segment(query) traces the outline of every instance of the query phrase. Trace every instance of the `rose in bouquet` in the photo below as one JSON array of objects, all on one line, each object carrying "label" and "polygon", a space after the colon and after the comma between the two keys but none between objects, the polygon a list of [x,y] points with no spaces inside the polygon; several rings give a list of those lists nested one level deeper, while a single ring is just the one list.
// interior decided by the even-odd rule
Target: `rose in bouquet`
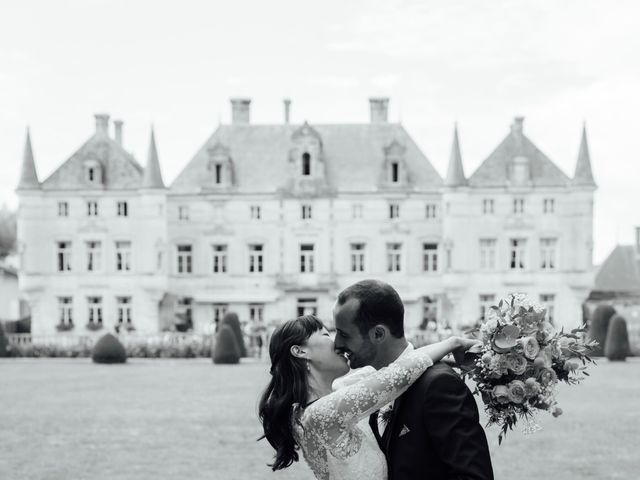
[{"label": "rose in bouquet", "polygon": [[546,318],[546,310],[519,293],[491,307],[479,331],[483,343],[481,352],[474,365],[466,373],[476,384],[475,394],[480,394],[489,418],[488,425],[498,425],[501,430],[498,438],[500,444],[508,430],[512,429],[519,420],[524,420],[529,426],[533,424],[533,415],[539,411],[548,411],[555,417],[563,413],[556,401],[556,388],[559,381],[577,385],[587,374],[587,363],[596,363],[587,355],[597,343],[583,341],[585,328],[577,328],[568,333],[556,330]]}]

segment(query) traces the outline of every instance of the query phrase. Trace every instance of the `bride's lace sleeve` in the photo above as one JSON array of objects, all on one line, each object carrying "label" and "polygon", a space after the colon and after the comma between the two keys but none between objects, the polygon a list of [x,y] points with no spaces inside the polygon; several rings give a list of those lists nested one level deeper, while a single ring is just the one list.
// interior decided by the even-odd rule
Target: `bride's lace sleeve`
[{"label": "bride's lace sleeve", "polygon": [[321,398],[306,409],[301,419],[304,429],[330,450],[333,455],[343,458],[353,455],[359,449],[360,441],[352,438],[355,424],[383,406],[398,398],[433,362],[426,353],[418,349],[402,357],[389,365],[375,372],[358,382],[343,388]]}]

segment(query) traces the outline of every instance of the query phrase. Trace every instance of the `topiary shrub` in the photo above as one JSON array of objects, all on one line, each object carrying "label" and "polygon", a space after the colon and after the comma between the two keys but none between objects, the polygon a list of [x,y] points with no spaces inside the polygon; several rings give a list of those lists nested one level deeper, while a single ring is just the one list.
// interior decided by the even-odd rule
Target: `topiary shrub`
[{"label": "topiary shrub", "polygon": [[627,356],[630,354],[630,347],[626,321],[621,315],[615,315],[610,319],[605,348],[605,356],[611,361],[625,361]]},{"label": "topiary shrub", "polygon": [[127,355],[124,347],[117,337],[109,333],[100,338],[93,348],[92,353],[92,360],[96,363],[125,363],[127,359]]},{"label": "topiary shrub", "polygon": [[5,334],[3,324],[0,320],[0,357],[6,357],[10,356],[10,352],[8,340]]},{"label": "topiary shrub", "polygon": [[607,334],[611,317],[617,313],[611,305],[599,305],[593,312],[590,324],[589,333],[589,340],[596,340],[598,344],[591,353],[591,356],[597,357],[604,355],[604,350],[606,342]]},{"label": "topiary shrub", "polygon": [[247,350],[245,345],[244,338],[241,328],[238,316],[235,312],[227,312],[224,316],[221,323],[220,327],[226,325],[230,326],[234,334],[239,351],[239,354],[241,358],[247,357]]},{"label": "topiary shrub", "polygon": [[240,354],[236,339],[232,329],[229,325],[223,324],[220,328],[218,333],[216,336],[216,341],[212,356],[214,364],[238,364],[240,360]]}]

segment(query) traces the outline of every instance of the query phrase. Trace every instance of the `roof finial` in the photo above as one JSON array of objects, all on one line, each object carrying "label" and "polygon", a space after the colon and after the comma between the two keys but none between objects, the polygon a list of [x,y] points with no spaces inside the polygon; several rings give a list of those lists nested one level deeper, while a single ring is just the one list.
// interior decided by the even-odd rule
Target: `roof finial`
[{"label": "roof finial", "polygon": [[38,179],[34,158],[30,136],[30,129],[28,125],[26,128],[26,138],[23,156],[21,175],[19,184],[17,190],[23,190],[40,189],[40,183]]},{"label": "roof finial", "polygon": [[467,180],[464,173],[459,142],[458,134],[457,121],[454,124],[454,134],[448,169],[445,185],[450,187],[463,186],[468,184]]},{"label": "roof finial", "polygon": [[151,123],[151,130],[150,143],[148,155],[148,160],[145,168],[142,185],[143,188],[154,189],[161,189],[165,188],[161,172],[156,145],[154,127]]}]

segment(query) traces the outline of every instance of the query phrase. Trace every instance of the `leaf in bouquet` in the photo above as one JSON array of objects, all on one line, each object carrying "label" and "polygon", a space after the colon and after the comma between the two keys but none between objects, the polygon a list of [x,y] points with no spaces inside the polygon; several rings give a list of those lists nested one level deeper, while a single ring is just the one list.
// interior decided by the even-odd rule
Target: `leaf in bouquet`
[{"label": "leaf in bouquet", "polygon": [[498,309],[501,309],[504,303],[504,301],[502,298],[499,302],[498,307]]}]

